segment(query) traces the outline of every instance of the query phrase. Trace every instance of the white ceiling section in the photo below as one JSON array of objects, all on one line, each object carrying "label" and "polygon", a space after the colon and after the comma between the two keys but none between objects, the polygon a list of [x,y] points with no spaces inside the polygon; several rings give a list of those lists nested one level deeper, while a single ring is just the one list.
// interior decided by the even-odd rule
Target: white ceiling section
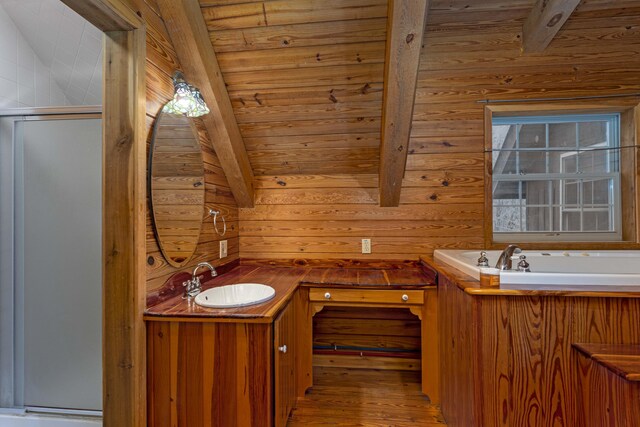
[{"label": "white ceiling section", "polygon": [[72,105],[102,105],[102,33],[59,0],[0,0],[0,5],[11,18],[16,26],[43,64],[51,69],[51,75]]}]

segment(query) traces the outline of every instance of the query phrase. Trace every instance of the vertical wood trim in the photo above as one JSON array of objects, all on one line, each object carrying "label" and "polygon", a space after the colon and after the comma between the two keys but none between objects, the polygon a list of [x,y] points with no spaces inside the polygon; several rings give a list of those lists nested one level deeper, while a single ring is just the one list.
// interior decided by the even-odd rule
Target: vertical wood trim
[{"label": "vertical wood trim", "polygon": [[440,374],[439,349],[438,308],[437,289],[429,289],[424,291],[424,300],[421,326],[422,332],[422,392],[429,397],[432,404],[440,405],[440,384],[441,378]]},{"label": "vertical wood trim", "polygon": [[115,31],[105,33],[104,79],[103,94],[103,275],[103,377],[104,427],[146,426],[145,339],[145,329],[142,317],[145,301],[145,216],[146,200],[145,179],[146,175],[145,158],[145,27],[131,31]]},{"label": "vertical wood trim", "polygon": [[493,244],[493,223],[492,200],[492,172],[492,130],[493,112],[489,106],[485,106],[484,111],[484,161],[485,165],[484,180],[484,212],[483,223],[485,248],[490,248]]},{"label": "vertical wood trim", "polygon": [[620,151],[620,168],[621,208],[622,206],[621,219],[622,237],[624,241],[636,242],[638,239],[636,213],[638,192],[636,191],[637,185],[637,170],[636,166],[637,162],[637,148],[635,147],[636,139],[636,107],[622,111],[620,115],[620,145],[622,148]]},{"label": "vertical wood trim", "polygon": [[[237,385],[236,389],[237,415],[237,419],[238,425],[243,425],[250,426],[252,418],[252,407],[250,399],[251,396],[247,384],[253,379],[248,376],[247,367],[246,363],[238,363],[236,370],[236,381]],[[249,351],[249,343],[248,326],[244,323],[237,323],[235,326],[237,339],[236,344],[236,348],[238,360],[245,361],[252,360]],[[266,392],[271,392],[267,390]]]},{"label": "vertical wood trim", "polygon": [[215,384],[214,372],[215,372],[214,364],[215,360],[215,348],[216,324],[212,323],[203,323],[202,329],[203,351],[203,367],[202,371],[203,379],[202,403],[203,413],[203,425],[208,426],[213,425],[213,419],[212,415],[213,405],[212,401],[213,397],[213,384]]},{"label": "vertical wood trim", "polygon": [[296,305],[295,317],[296,333],[295,331],[297,352],[296,353],[296,367],[297,397],[304,397],[307,389],[313,386],[313,319],[313,313],[309,303],[309,288],[299,287],[294,297],[294,302]]},{"label": "vertical wood trim", "polygon": [[633,122],[634,130],[632,142],[634,146],[630,155],[632,155],[634,164],[633,170],[635,175],[632,181],[633,183],[635,211],[634,216],[635,227],[634,242],[640,242],[640,185],[640,172],[638,169],[640,165],[640,150],[638,150],[638,143],[640,143],[640,105],[637,105],[633,110]]},{"label": "vertical wood trim", "polygon": [[246,150],[234,113],[201,10],[197,0],[159,0],[158,4],[161,14],[183,70],[188,81],[198,87],[212,112],[201,117],[227,179],[232,192],[239,207],[250,208],[254,206],[253,173]]},{"label": "vertical wood trim", "polygon": [[523,35],[522,50],[527,53],[544,51],[567,20],[580,2],[580,0],[537,0],[532,10],[526,19],[523,28]]},{"label": "vertical wood trim", "polygon": [[409,0],[389,0],[388,6],[387,37],[385,63],[382,115],[379,178],[380,206],[398,206],[406,164],[413,113],[421,49],[429,4],[428,0],[419,1]]},{"label": "vertical wood trim", "polygon": [[[178,420],[178,409],[177,405],[178,401],[178,366],[180,323],[172,322],[169,325],[169,340],[170,350],[169,354],[170,392],[170,408],[171,426],[177,426]],[[167,402],[162,403],[166,404]]]}]

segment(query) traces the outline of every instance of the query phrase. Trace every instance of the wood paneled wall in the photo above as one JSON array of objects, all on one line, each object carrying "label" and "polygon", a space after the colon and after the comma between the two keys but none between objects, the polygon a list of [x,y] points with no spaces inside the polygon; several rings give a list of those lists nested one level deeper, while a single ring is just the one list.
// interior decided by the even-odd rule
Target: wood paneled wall
[{"label": "wood paneled wall", "polygon": [[577,405],[580,399],[578,383],[578,352],[572,348],[572,343],[640,344],[640,298],[560,297],[518,296],[509,297],[468,295],[445,277],[440,275],[439,288],[440,337],[442,388],[442,411],[449,426],[538,426],[547,425],[570,426],[585,425]]},{"label": "wood paneled wall", "polygon": [[270,323],[228,323],[170,322],[150,321],[148,325],[147,345],[148,413],[148,425],[156,427],[171,427],[178,426],[201,427],[219,426],[232,427],[257,426],[271,427],[273,423],[272,363],[273,357],[273,329]]},{"label": "wood paneled wall", "polygon": [[[195,118],[199,135],[205,167],[205,209],[203,213],[204,222],[198,246],[191,261],[184,268],[178,269],[170,266],[162,256],[154,235],[149,210],[147,214],[147,291],[157,289],[173,274],[179,271],[191,271],[198,262],[206,261],[216,265],[226,263],[237,259],[239,254],[237,205],[232,195],[227,181],[201,121]],[[147,24],[147,126],[149,134],[149,144],[152,134],[151,129],[155,118],[161,108],[173,95],[173,86],[171,78],[175,70],[180,70],[180,65],[154,0],[145,0],[143,14]],[[204,214],[208,207],[221,211],[227,222],[227,234],[222,238],[214,232],[212,218]],[[222,260],[218,259],[219,251],[218,241],[224,239],[228,240],[228,256]]]},{"label": "wood paneled wall", "polygon": [[[272,1],[226,4],[201,0],[204,12],[256,176],[256,208],[240,210],[240,255],[244,258],[364,258],[403,259],[431,253],[434,248],[467,248],[483,246],[484,186],[483,144],[484,126],[484,105],[476,101],[626,94],[640,91],[640,37],[640,7],[632,2],[583,1],[544,53],[526,54],[521,53],[522,25],[533,4],[533,0],[472,2],[432,1],[421,60],[409,153],[399,208],[379,208],[376,174],[380,126],[381,82],[384,52],[386,1],[358,0],[331,2]],[[373,254],[364,256],[360,251],[361,238],[372,238]]]}]

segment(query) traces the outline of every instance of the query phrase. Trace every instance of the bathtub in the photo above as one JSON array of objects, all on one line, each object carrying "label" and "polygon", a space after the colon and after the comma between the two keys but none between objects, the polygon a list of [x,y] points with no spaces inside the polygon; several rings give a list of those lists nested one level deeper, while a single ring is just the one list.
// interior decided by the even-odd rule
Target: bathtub
[{"label": "bathtub", "polygon": [[[517,266],[519,255],[525,255],[530,265],[531,272],[506,271],[500,273],[500,285],[528,285],[532,284],[550,286],[576,285],[591,286],[598,286],[609,285],[635,287],[637,289],[640,285],[640,251],[549,251],[533,250],[514,255],[513,260],[513,269]],[[476,264],[481,250],[435,250],[434,255],[435,260],[449,265],[479,280],[479,268]],[[501,251],[486,251],[490,267],[494,267]]]}]

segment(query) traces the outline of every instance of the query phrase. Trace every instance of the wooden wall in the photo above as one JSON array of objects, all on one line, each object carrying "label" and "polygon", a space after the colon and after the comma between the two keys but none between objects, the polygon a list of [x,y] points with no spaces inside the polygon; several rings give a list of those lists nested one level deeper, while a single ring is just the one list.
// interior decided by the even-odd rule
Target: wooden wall
[{"label": "wooden wall", "polygon": [[[214,232],[212,219],[203,213],[204,222],[197,249],[192,259],[184,268],[178,269],[169,265],[161,254],[154,235],[149,210],[147,214],[147,291],[157,289],[173,274],[179,271],[191,271],[198,262],[207,261],[216,266],[239,258],[238,225],[237,205],[230,191],[227,181],[201,121],[196,119],[205,167],[205,207],[220,210],[227,220],[227,234],[222,238],[228,240],[228,256],[223,260],[218,259],[220,237]],[[176,55],[154,0],[145,0],[143,6],[143,15],[147,23],[147,125],[150,143],[154,119],[165,102],[173,96],[173,88],[171,77],[175,70],[181,69]]]},{"label": "wooden wall", "polygon": [[[632,1],[584,0],[544,53],[524,55],[521,51],[522,26],[534,0],[469,2],[432,0],[422,54],[407,166],[399,208],[378,208],[377,172],[387,3],[383,0],[218,2],[201,0],[201,5],[256,176],[256,208],[240,210],[240,255],[244,258],[362,258],[405,259],[431,253],[434,248],[466,248],[483,246],[484,185],[483,148],[484,123],[483,105],[476,101],[622,94],[640,91],[640,39],[638,35],[640,7]],[[373,254],[360,254],[361,238],[372,238]]]}]

